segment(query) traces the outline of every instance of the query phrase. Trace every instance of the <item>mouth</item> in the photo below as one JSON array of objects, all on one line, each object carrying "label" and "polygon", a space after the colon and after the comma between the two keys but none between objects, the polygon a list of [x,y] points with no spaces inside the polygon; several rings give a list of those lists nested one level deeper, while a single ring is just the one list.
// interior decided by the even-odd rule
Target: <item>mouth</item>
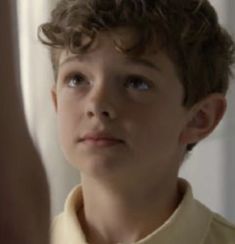
[{"label": "mouth", "polygon": [[80,142],[89,146],[105,147],[109,147],[119,145],[124,143],[124,141],[115,139],[105,138],[94,139],[88,138],[89,139],[84,139],[80,141]]},{"label": "mouth", "polygon": [[94,132],[89,132],[85,134],[79,139],[79,143],[80,142],[90,145],[101,146],[111,146],[119,144],[123,144],[125,142],[119,138],[118,138],[112,134],[104,131],[96,131]]}]

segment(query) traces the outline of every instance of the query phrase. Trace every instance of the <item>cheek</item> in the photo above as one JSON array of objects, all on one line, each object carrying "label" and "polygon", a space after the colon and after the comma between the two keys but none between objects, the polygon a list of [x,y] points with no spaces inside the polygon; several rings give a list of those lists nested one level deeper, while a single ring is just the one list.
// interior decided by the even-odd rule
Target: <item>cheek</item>
[{"label": "cheek", "polygon": [[134,140],[137,144],[140,151],[146,151],[160,154],[166,152],[172,153],[177,147],[182,127],[183,118],[181,112],[174,109],[166,109],[156,108],[152,110],[146,111],[141,116],[135,117],[134,121],[133,132],[134,136]]},{"label": "cheek", "polygon": [[79,134],[78,133],[78,127],[80,124],[80,111],[78,106],[74,106],[71,102],[65,100],[61,100],[58,104],[57,119],[58,132],[60,144],[61,144],[63,151],[65,151],[69,150],[72,146],[78,139]]}]

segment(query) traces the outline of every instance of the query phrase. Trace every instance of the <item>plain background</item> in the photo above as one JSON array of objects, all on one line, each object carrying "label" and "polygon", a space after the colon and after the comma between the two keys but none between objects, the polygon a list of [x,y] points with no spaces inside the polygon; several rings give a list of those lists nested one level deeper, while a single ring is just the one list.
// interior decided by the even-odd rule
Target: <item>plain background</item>
[{"label": "plain background", "polygon": [[[20,53],[21,59],[21,70],[22,86],[24,97],[24,102],[29,128],[36,144],[41,153],[47,172],[50,184],[53,216],[62,211],[65,198],[72,187],[80,182],[79,173],[66,163],[57,143],[55,114],[52,105],[50,95],[50,89],[53,82],[53,77],[48,53],[47,49],[40,44],[37,38],[37,29],[38,25],[47,20],[51,9],[55,4],[56,0],[44,0],[38,1],[22,0],[18,0]],[[186,178],[192,183],[195,196],[213,210],[221,214],[234,223],[235,223],[235,119],[235,82],[233,79],[228,96],[229,106],[225,117],[216,130],[211,136],[198,145],[183,166],[180,173],[181,176]],[[214,0],[210,2],[216,7],[219,14],[220,21],[235,37],[235,18],[234,14],[235,8],[235,0]]]}]

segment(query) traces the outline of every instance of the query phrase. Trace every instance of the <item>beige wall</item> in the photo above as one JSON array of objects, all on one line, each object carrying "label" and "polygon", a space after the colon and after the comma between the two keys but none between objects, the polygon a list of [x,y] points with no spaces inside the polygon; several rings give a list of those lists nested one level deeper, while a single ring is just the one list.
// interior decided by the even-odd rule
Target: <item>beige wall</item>
[{"label": "beige wall", "polygon": [[[185,164],[181,171],[181,175],[189,179],[193,185],[195,195],[204,203],[214,210],[220,213],[235,223],[235,143],[235,118],[234,114],[235,110],[235,80],[233,80],[231,84],[231,88],[228,94],[228,110],[225,117],[213,134],[199,145]],[[235,18],[234,14],[235,8],[235,0],[211,0],[211,2],[216,8],[219,14],[220,22],[229,29],[233,36],[235,37]]]}]

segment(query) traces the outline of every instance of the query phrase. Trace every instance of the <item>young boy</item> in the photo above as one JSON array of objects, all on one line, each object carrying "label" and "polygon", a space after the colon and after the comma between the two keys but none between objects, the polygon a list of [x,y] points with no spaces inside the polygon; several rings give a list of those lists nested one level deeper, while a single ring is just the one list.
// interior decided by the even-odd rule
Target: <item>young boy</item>
[{"label": "young boy", "polygon": [[61,0],[52,13],[52,20],[40,27],[45,37],[41,37],[42,42],[50,46],[56,82],[52,89],[52,96],[58,120],[59,139],[66,159],[81,172],[81,185],[72,190],[66,201],[64,212],[57,217],[52,228],[52,244],[103,244],[126,243],[157,244],[230,244],[235,243],[235,228],[220,216],[212,212],[193,198],[190,183],[178,178],[178,171],[187,153],[201,140],[208,136],[218,124],[227,108],[225,96],[234,58],[234,44],[228,33],[219,25],[215,11],[207,0],[160,0],[156,1],[140,0]]}]

